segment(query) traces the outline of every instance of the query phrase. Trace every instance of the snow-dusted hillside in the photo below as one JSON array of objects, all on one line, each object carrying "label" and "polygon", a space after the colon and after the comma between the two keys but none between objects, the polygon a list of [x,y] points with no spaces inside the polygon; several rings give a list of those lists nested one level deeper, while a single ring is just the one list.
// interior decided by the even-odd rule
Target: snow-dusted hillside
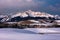
[{"label": "snow-dusted hillside", "polygon": [[0,15],[0,22],[4,22],[8,20],[8,16],[6,15]]}]

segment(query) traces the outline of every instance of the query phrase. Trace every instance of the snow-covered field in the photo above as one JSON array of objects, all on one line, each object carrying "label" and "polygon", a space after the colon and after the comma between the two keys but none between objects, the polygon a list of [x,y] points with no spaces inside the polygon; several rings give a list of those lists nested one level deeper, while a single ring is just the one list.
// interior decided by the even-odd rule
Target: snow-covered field
[{"label": "snow-covered field", "polygon": [[[9,28],[1,28],[0,31],[0,40],[60,40],[60,34],[39,34],[37,33],[41,31],[40,28],[33,28],[21,29]],[[60,31],[60,28],[54,28],[52,29],[56,31]],[[49,31],[51,29],[52,30],[50,27]],[[45,28],[44,30],[46,30]],[[47,28],[47,30],[48,30],[48,29]],[[53,32],[54,32],[55,31],[53,31]]]},{"label": "snow-covered field", "polygon": [[48,34],[60,34],[60,28],[27,28],[25,29],[36,33],[40,33],[41,35],[41,33]]}]

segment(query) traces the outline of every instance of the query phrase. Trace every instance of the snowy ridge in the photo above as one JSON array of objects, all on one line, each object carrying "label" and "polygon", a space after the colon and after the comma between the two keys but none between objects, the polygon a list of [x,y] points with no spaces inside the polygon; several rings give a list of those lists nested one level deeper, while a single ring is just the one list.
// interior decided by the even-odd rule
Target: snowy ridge
[{"label": "snowy ridge", "polygon": [[3,22],[8,20],[8,16],[6,15],[0,15],[0,21]]},{"label": "snowy ridge", "polygon": [[44,17],[49,18],[49,17],[57,19],[60,19],[60,16],[58,15],[53,15],[43,12],[37,12],[29,10],[24,12],[19,12],[14,15],[9,16],[7,15],[0,15],[0,18],[4,18],[1,20],[0,21],[3,22],[10,20],[12,18],[19,17],[23,18],[28,17]]},{"label": "snowy ridge", "polygon": [[36,12],[29,10],[21,13],[18,13],[14,15],[11,16],[14,17],[19,16],[22,17],[29,17],[27,16],[34,17],[53,17],[55,16],[44,12]]}]

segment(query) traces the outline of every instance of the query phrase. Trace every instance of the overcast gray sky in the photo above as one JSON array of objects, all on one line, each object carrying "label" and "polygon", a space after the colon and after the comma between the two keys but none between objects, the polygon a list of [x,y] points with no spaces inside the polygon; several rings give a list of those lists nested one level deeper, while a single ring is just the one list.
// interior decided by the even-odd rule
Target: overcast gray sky
[{"label": "overcast gray sky", "polygon": [[53,14],[59,14],[60,16],[60,0],[0,0],[0,14],[6,14],[16,12],[20,11],[31,10],[38,11],[45,12]]}]

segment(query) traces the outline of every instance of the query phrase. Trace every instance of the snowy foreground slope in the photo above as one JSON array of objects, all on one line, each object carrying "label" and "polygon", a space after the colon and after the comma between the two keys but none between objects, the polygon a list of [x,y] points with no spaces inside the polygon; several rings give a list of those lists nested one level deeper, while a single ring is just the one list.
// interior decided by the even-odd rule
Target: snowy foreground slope
[{"label": "snowy foreground slope", "polygon": [[[31,28],[31,29],[28,28],[28,29],[13,29],[13,28],[2,28],[2,29],[0,29],[0,40],[60,40],[60,34],[37,34],[36,32],[37,32],[38,30],[34,32],[34,31],[31,31],[31,29],[34,30],[37,28],[33,29]],[[58,31],[59,30],[60,31],[60,28],[56,28],[55,30],[57,30]],[[29,30],[28,30],[29,29]]]},{"label": "snowy foreground slope", "polygon": [[26,30],[27,30],[40,34],[60,34],[60,28],[56,29],[58,28],[26,28]]}]

